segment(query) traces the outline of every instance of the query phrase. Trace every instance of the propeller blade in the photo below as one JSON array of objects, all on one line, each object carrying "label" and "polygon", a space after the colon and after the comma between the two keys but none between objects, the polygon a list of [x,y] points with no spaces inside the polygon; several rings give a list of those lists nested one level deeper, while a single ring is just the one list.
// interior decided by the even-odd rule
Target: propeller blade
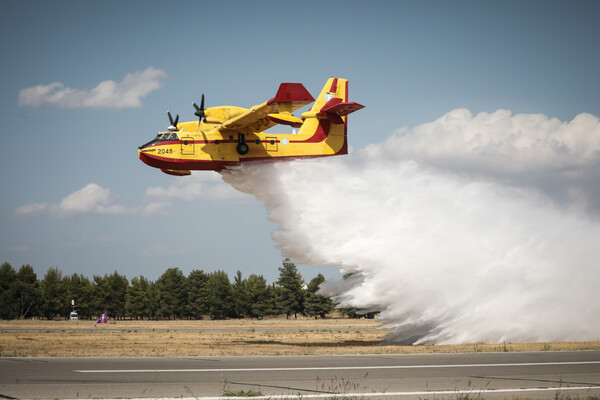
[{"label": "propeller blade", "polygon": [[205,98],[204,93],[202,93],[201,102],[200,108],[194,101],[193,105],[196,110],[197,111],[193,114],[199,117],[199,121],[201,120],[205,122],[206,124],[205,112],[205,108],[204,106],[205,102]]},{"label": "propeller blade", "polygon": [[167,112],[169,119],[170,124],[167,129],[170,131],[176,131],[179,118],[179,116],[177,113],[175,120],[173,120],[172,116],[169,109]]}]

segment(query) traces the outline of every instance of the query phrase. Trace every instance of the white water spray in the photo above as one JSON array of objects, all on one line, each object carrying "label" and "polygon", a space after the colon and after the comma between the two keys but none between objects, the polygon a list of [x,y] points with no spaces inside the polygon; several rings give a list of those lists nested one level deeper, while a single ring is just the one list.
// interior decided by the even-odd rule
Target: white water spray
[{"label": "white water spray", "polygon": [[[594,172],[600,158],[600,125],[596,116],[576,117],[592,127],[580,136],[597,148],[585,148],[562,123],[540,135],[540,124],[555,121],[534,116],[541,122],[532,127],[531,118],[495,113],[473,116],[457,109],[432,123],[452,134],[453,144],[460,136],[466,141],[460,159],[470,168],[457,167],[450,154],[432,141],[427,154],[435,162],[407,153],[412,136],[423,142],[428,123],[345,157],[266,164],[249,164],[223,173],[224,180],[240,191],[252,194],[265,203],[269,218],[281,226],[271,234],[284,255],[304,264],[339,266],[343,273],[356,272],[355,276],[344,283],[345,288],[338,298],[342,305],[378,310],[393,330],[388,339],[403,343],[472,343],[476,342],[600,340],[600,226],[589,195],[593,191],[576,185],[590,179],[578,179],[573,186],[558,172],[565,191],[576,192],[588,202],[563,202],[568,196],[553,196],[543,189],[548,185],[547,175],[540,186],[532,185],[538,175],[523,179],[530,169],[539,174],[552,166],[552,149],[556,149],[555,157],[570,160],[565,168],[572,172],[577,165],[578,177]],[[469,154],[467,141],[473,122],[480,128],[479,146]],[[502,159],[511,160],[510,148],[517,148],[522,166],[504,166]],[[495,136],[488,146],[480,144],[491,126],[493,132],[504,131],[506,136]],[[535,152],[546,140],[554,143],[544,149],[543,161],[535,162]],[[556,146],[558,127],[574,142]],[[527,143],[528,132],[536,132],[535,143],[525,150],[514,143]],[[473,173],[478,162],[488,173]],[[516,138],[513,130],[520,131],[521,139],[508,143]],[[480,160],[482,147],[489,155]],[[515,120],[527,120],[527,127]],[[525,181],[530,183],[527,187],[518,184]]]}]

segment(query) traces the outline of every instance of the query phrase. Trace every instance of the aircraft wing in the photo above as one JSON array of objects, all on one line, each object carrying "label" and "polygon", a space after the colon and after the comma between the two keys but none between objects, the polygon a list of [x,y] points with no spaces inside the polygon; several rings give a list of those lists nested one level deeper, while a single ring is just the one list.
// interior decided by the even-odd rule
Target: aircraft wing
[{"label": "aircraft wing", "polygon": [[274,119],[267,116],[270,114],[279,114],[283,113],[287,115],[300,108],[315,101],[315,100],[301,83],[282,83],[279,88],[275,97],[261,104],[253,106],[249,110],[226,121],[222,124],[222,128],[227,129],[236,130],[245,133],[259,132],[267,129],[277,124]]}]

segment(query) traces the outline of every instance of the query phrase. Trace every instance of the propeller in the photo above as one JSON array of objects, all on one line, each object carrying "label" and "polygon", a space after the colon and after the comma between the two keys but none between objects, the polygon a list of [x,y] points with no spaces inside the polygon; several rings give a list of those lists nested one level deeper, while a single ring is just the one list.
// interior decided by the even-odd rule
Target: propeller
[{"label": "propeller", "polygon": [[200,108],[194,101],[193,105],[196,110],[197,111],[193,114],[199,117],[199,122],[202,121],[206,123],[205,111],[204,102],[205,98],[204,93],[202,93],[201,102]]},{"label": "propeller", "polygon": [[170,125],[167,129],[170,131],[176,131],[179,117],[179,116],[177,113],[175,120],[173,120],[172,116],[170,112],[171,111],[167,111],[168,117],[169,117]]}]

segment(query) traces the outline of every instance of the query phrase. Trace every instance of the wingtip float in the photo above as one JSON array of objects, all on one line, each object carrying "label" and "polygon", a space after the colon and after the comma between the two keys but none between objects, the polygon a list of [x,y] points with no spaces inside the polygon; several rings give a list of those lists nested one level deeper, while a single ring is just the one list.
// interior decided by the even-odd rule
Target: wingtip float
[{"label": "wingtip float", "polygon": [[[301,83],[282,83],[273,98],[261,104],[248,108],[228,106],[205,108],[203,93],[200,107],[193,103],[199,121],[179,122],[179,114],[174,120],[169,110],[168,114],[170,125],[166,131],[159,132],[153,140],[139,147],[138,155],[143,162],[168,174],[178,176],[190,175],[192,170],[221,170],[229,166],[252,161],[275,161],[302,158],[324,157],[347,154],[347,115],[364,107],[356,102],[348,102],[348,81],[340,78],[329,78],[317,99],[313,98]],[[273,134],[264,131],[278,124],[288,125],[299,129],[296,134]],[[298,117],[293,115],[294,111],[313,102],[312,108]]]}]

